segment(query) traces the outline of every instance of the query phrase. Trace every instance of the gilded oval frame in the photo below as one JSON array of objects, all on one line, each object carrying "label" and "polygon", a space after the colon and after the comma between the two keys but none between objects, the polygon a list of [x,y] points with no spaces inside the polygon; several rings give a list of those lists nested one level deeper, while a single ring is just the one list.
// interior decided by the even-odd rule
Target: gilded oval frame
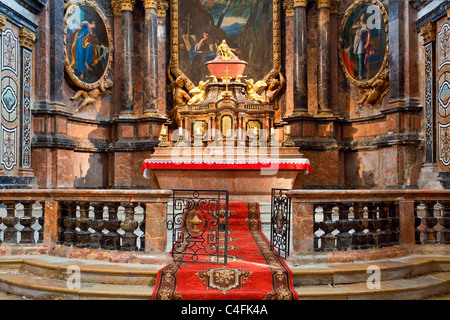
[{"label": "gilded oval frame", "polygon": [[[340,63],[345,75],[349,82],[358,87],[362,88],[366,88],[371,87],[374,82],[379,79],[382,74],[389,66],[389,20],[388,13],[384,5],[378,0],[359,0],[354,3],[348,7],[342,19],[340,28],[339,33],[338,49],[339,53],[339,57]],[[386,37],[386,49],[383,61],[381,66],[376,74],[372,78],[365,80],[359,80],[354,78],[349,72],[345,64],[344,59],[342,52],[343,38],[344,31],[350,16],[358,7],[365,4],[375,5],[380,11],[384,24],[385,31]]]},{"label": "gilded oval frame", "polygon": [[[179,58],[179,0],[170,0],[170,70],[175,76],[175,78],[181,76],[186,79],[186,87],[189,91],[196,87],[196,86],[188,76],[180,69]],[[272,20],[273,18],[272,27],[272,69],[261,79],[267,83],[270,79],[275,78],[279,73],[281,66],[281,0],[272,0]]]},{"label": "gilded oval frame", "polygon": [[[70,5],[66,10],[64,18],[64,64],[66,72],[75,85],[87,91],[95,89],[101,86],[109,77],[111,71],[114,53],[113,38],[111,28],[105,15],[96,2],[89,0],[80,0]],[[94,82],[85,82],[76,75],[75,72],[70,65],[71,64],[68,52],[67,51],[67,31],[70,18],[76,10],[81,7],[88,7],[94,10],[100,18],[105,28],[108,45],[108,49],[109,49],[107,62],[102,75]]]}]

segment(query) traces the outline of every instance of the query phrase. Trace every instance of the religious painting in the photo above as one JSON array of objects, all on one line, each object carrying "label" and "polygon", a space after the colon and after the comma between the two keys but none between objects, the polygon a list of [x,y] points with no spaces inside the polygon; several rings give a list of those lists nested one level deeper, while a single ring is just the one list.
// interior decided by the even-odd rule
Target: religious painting
[{"label": "religious painting", "polygon": [[112,55],[112,40],[110,28],[105,16],[96,3],[88,0],[75,2],[67,10],[65,16],[65,67],[71,79],[80,87],[86,90],[90,90],[98,87],[103,78],[108,76],[111,67]]},{"label": "religious painting", "polygon": [[172,12],[172,59],[177,77],[182,73],[195,85],[209,76],[209,72],[205,64],[216,57],[217,48],[224,39],[228,45],[238,58],[248,63],[244,75],[253,79],[264,79],[269,75],[273,76],[279,67],[280,47],[279,49],[280,25],[279,0],[180,0],[171,0]]},{"label": "religious painting", "polygon": [[377,79],[387,65],[388,61],[388,17],[387,12],[382,3],[377,0],[361,0],[356,2],[351,6],[347,10],[343,20],[340,32],[340,51],[341,63],[348,79],[355,85],[364,85],[364,83],[369,83]]}]

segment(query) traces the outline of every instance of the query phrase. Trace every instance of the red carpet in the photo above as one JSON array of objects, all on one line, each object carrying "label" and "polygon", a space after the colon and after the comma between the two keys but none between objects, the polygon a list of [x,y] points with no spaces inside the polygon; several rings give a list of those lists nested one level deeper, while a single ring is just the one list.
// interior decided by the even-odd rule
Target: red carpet
[{"label": "red carpet", "polygon": [[[229,204],[230,215],[229,220],[228,251],[228,263],[224,265],[208,263],[175,262],[167,266],[158,272],[157,280],[153,296],[154,300],[172,300],[176,299],[189,300],[293,300],[298,298],[292,283],[292,273],[283,260],[271,251],[269,242],[261,230],[261,225],[259,217],[259,205],[255,203],[238,202]],[[208,257],[204,256],[202,261],[207,261]]]}]

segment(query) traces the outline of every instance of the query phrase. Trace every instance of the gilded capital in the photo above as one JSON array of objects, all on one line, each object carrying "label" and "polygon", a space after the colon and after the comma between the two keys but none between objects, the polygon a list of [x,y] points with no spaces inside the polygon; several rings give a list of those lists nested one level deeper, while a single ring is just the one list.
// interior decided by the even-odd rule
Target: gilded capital
[{"label": "gilded capital", "polygon": [[157,17],[165,18],[166,16],[167,8],[168,10],[169,6],[168,2],[158,1],[157,4]]},{"label": "gilded capital", "polygon": [[293,5],[294,9],[296,7],[306,7],[308,2],[307,0],[293,0]]},{"label": "gilded capital", "polygon": [[143,0],[143,4],[145,9],[157,9],[157,1],[155,0]]},{"label": "gilded capital", "polygon": [[121,15],[121,12],[124,11],[133,11],[135,3],[135,0],[111,0],[111,3],[114,15]]},{"label": "gilded capital", "polygon": [[0,14],[0,33],[3,29],[3,28],[6,24],[6,16],[2,14]]},{"label": "gilded capital", "polygon": [[19,40],[20,46],[22,46],[28,48],[29,50],[33,50],[34,48],[36,38],[36,34],[25,27],[23,27],[20,29],[19,36]]},{"label": "gilded capital", "polygon": [[317,5],[318,9],[325,8],[329,8],[330,10],[331,6],[331,1],[329,0],[317,0]]},{"label": "gilded capital", "polygon": [[436,24],[432,22],[429,22],[429,23],[425,25],[420,28],[420,34],[423,38],[424,44],[426,44],[428,43],[436,40]]},{"label": "gilded capital", "polygon": [[337,14],[339,11],[340,0],[335,0],[331,1],[331,14]]},{"label": "gilded capital", "polygon": [[293,1],[284,1],[283,4],[283,6],[285,10],[285,14],[287,17],[291,17],[295,14],[294,13]]}]

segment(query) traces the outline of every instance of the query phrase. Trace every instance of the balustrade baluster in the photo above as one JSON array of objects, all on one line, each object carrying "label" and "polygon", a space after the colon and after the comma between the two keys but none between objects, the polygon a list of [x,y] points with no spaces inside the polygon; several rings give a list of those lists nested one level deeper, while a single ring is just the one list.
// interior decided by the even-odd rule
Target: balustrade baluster
[{"label": "balustrade baluster", "polygon": [[126,232],[122,236],[122,245],[121,250],[128,251],[137,251],[137,236],[134,232],[137,228],[139,223],[134,218],[134,207],[132,203],[124,203],[120,204],[125,208],[125,219],[121,224],[121,228]]},{"label": "balustrade baluster", "polygon": [[41,215],[37,220],[38,223],[40,227],[38,230],[38,243],[42,243],[43,242],[44,234],[44,230],[45,212],[45,202],[38,202],[40,201],[36,202],[41,206]]},{"label": "balustrade baluster", "polygon": [[414,216],[415,236],[415,244],[421,244],[421,231],[419,228],[422,223],[422,217],[426,215],[423,212],[424,210],[424,206],[421,202],[417,201],[414,204]]},{"label": "balustrade baluster", "polygon": [[80,216],[77,220],[77,227],[81,230],[76,233],[77,241],[76,247],[83,248],[88,248],[91,242],[91,233],[89,230],[90,225],[89,212],[89,207],[90,207],[89,203],[83,203],[79,202],[78,205],[80,209]]},{"label": "balustrade baluster", "polygon": [[145,235],[146,217],[146,209],[144,204],[143,210],[144,208],[143,215],[143,220],[140,222],[139,227],[139,228],[143,233],[140,237],[140,244],[139,251],[144,251],[145,249]]},{"label": "balustrade baluster", "polygon": [[[322,238],[325,236],[325,232],[321,229],[321,225],[324,219],[325,219],[324,214],[324,210],[323,205],[319,205],[314,207],[315,220],[315,226],[317,230],[320,235],[316,235],[317,245],[317,251],[323,251],[324,249],[324,241],[326,241]],[[323,220],[319,221],[319,216]],[[322,232],[322,234],[319,233]]]},{"label": "balustrade baluster", "polygon": [[398,245],[400,242],[400,222],[398,214],[398,208],[396,203],[394,202],[390,202],[388,206],[389,210],[389,216],[388,216],[391,220],[392,221],[391,226],[391,235],[392,233],[391,241],[389,245],[391,246]]},{"label": "balustrade baluster", "polygon": [[437,231],[433,228],[438,224],[438,220],[439,219],[434,216],[434,203],[429,201],[424,202],[424,203],[426,207],[426,215],[423,219],[423,222],[426,227],[423,232],[424,232],[424,243],[427,244],[436,244],[437,242]]},{"label": "balustrade baluster", "polygon": [[120,228],[121,222],[118,218],[118,209],[120,205],[119,203],[107,203],[108,211],[108,219],[105,223],[105,227],[108,231],[108,233],[104,235],[104,248],[110,250],[120,250],[120,234],[117,232]]},{"label": "balustrade baluster", "polygon": [[367,249],[367,234],[363,232],[368,227],[368,222],[364,215],[366,212],[365,206],[361,204],[357,204],[354,208],[355,217],[353,220],[353,224],[355,232],[352,235],[352,249]]},{"label": "balustrade baluster", "polygon": [[17,243],[17,230],[15,227],[19,220],[15,215],[16,208],[16,202],[14,201],[5,201],[6,206],[7,216],[3,218],[3,224],[7,227],[4,231],[4,242],[7,243]]},{"label": "balustrade baluster", "polygon": [[316,252],[320,250],[319,247],[319,241],[320,237],[317,234],[317,233],[320,228],[320,223],[321,222],[317,221],[317,217],[316,212],[317,206],[314,206],[314,221],[313,225],[314,239],[314,251],[316,251]]},{"label": "balustrade baluster", "polygon": [[337,239],[336,244],[336,249],[340,251],[345,251],[351,247],[352,236],[349,232],[352,228],[352,223],[349,219],[349,215],[351,204],[347,203],[343,203],[339,209],[339,218],[336,222],[336,229],[340,232],[336,236]]},{"label": "balustrade baluster", "polygon": [[444,244],[450,244],[450,201],[446,201],[442,202],[442,213],[441,224],[443,228],[441,231],[441,243]]},{"label": "balustrade baluster", "polygon": [[64,201],[63,203],[62,201],[62,205],[65,209],[68,216],[64,217],[63,222],[65,229],[63,234],[64,238],[64,244],[68,246],[73,246],[77,244],[77,233],[78,233],[76,229],[77,225],[76,208],[76,203],[68,201]]},{"label": "balustrade baluster", "polygon": [[32,216],[33,205],[33,201],[27,200],[29,201],[21,201],[21,202],[24,207],[24,216],[20,219],[20,223],[23,227],[20,233],[21,233],[21,238],[20,243],[23,244],[35,243],[34,237],[34,233],[35,231],[31,226],[35,223],[36,219],[36,218]]},{"label": "balustrade baluster", "polygon": [[389,209],[388,204],[384,203],[383,202],[380,212],[381,218],[380,218],[382,226],[381,226],[380,243],[380,248],[386,247],[390,245],[391,244],[392,236],[391,225],[392,227],[392,220],[389,216]]},{"label": "balustrade baluster", "polygon": [[375,205],[371,203],[365,203],[364,207],[367,213],[367,230],[368,228],[367,237],[367,248],[377,248],[378,246],[378,231],[377,233],[379,223],[377,218],[378,209],[377,205]]},{"label": "balustrade baluster", "polygon": [[91,236],[91,241],[90,248],[95,249],[99,249],[103,247],[104,241],[103,236],[104,238],[104,233],[102,232],[105,226],[105,220],[103,220],[104,206],[102,203],[94,203],[92,205],[94,209],[94,218],[90,220],[90,227],[95,231]]},{"label": "balustrade baluster", "polygon": [[320,224],[320,228],[326,233],[321,237],[322,241],[322,246],[321,244],[322,251],[333,251],[335,248],[336,237],[333,233],[336,227],[336,223],[333,221],[332,216],[334,208],[337,207],[337,204],[328,204],[323,206],[324,214],[324,220]]},{"label": "balustrade baluster", "polygon": [[59,204],[60,213],[58,219],[57,243],[57,244],[64,245],[65,243],[64,239],[64,235],[66,228],[64,223],[68,216],[68,209],[67,205],[64,201],[60,201]]}]

